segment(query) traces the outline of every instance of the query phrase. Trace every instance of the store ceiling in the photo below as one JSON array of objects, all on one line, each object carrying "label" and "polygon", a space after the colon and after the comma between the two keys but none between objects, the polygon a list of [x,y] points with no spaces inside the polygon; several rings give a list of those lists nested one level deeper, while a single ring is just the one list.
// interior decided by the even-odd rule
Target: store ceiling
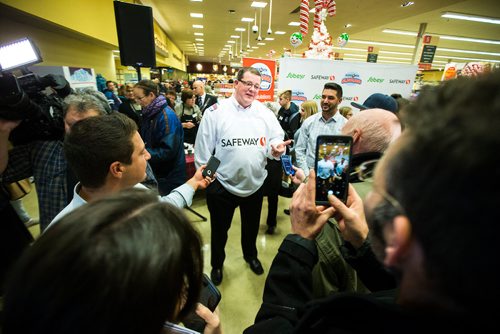
[{"label": "store ceiling", "polygon": [[[500,18],[500,2],[496,0],[473,0],[465,1],[443,0],[415,0],[413,6],[401,7],[403,0],[336,0],[336,16],[326,18],[326,24],[328,31],[333,38],[335,46],[337,37],[344,32],[349,34],[350,40],[344,48],[335,47],[336,52],[344,52],[344,59],[365,61],[367,45],[357,41],[379,42],[404,44],[410,47],[378,46],[381,51],[378,61],[411,63],[416,37],[386,33],[382,33],[383,29],[394,29],[414,32],[418,32],[421,23],[427,23],[426,33],[433,34],[466,37],[476,40],[483,39],[496,41],[497,44],[457,41],[440,39],[434,65],[441,68],[449,59],[460,62],[465,62],[470,60],[459,58],[484,59],[500,61],[500,25],[442,18],[442,12],[452,12]],[[282,56],[284,49],[291,49],[292,53],[299,57],[307,48],[312,34],[313,14],[309,16],[309,32],[302,45],[294,49],[290,44],[289,38],[292,33],[298,32],[301,28],[287,25],[292,21],[300,21],[297,9],[300,5],[300,0],[259,0],[268,4],[262,11],[262,22],[260,23],[260,10],[252,8],[250,0],[205,0],[198,2],[187,0],[143,0],[144,4],[152,7],[155,18],[173,41],[188,57],[190,62],[239,62],[240,58],[229,59],[228,51],[223,51],[228,41],[236,41],[238,46],[232,48],[233,55],[239,53],[241,36],[243,41],[243,50],[247,49],[247,42],[252,47],[246,57],[269,58],[268,53],[272,50],[276,51],[275,58]],[[240,21],[244,17],[254,18],[257,14],[257,25],[261,24],[261,38],[272,37],[273,41],[262,40],[265,45],[257,45],[258,34],[251,33],[248,37],[248,23]],[[439,50],[442,48],[485,52],[494,54],[481,54]],[[270,2],[272,2],[271,28],[273,33],[268,36]],[[192,18],[189,13],[202,13],[204,18]],[[203,29],[194,29],[193,24],[203,25]],[[275,31],[285,31],[284,35],[276,35]],[[244,32],[235,31],[236,28],[245,28]],[[204,36],[195,36],[195,32],[201,32]],[[194,43],[203,43],[195,49]],[[352,24],[350,28],[345,28],[345,24]],[[315,0],[309,0],[311,7]],[[231,39],[231,35],[240,37]],[[204,41],[196,41],[199,37]]]}]

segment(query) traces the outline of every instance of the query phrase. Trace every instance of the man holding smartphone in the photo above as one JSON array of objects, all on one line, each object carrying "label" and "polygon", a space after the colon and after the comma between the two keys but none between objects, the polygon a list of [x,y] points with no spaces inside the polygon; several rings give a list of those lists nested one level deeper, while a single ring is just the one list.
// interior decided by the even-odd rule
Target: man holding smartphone
[{"label": "man holding smartphone", "polygon": [[278,160],[285,150],[290,141],[283,142],[284,133],[274,114],[256,99],[260,88],[261,74],[256,68],[245,67],[238,72],[233,95],[206,110],[201,122],[195,144],[195,162],[198,167],[206,163],[213,154],[221,161],[217,171],[218,177],[207,189],[207,205],[210,212],[211,236],[211,278],[215,285],[221,284],[223,276],[222,269],[225,258],[225,246],[235,209],[240,206],[243,257],[255,274],[261,275],[264,271],[257,255],[256,240],[258,232],[263,198],[262,186],[267,175],[265,167],[267,158]]},{"label": "man holding smartphone", "polygon": [[314,169],[315,165],[315,153],[317,137],[320,135],[340,135],[342,128],[347,121],[338,111],[338,107],[342,100],[343,91],[341,86],[333,82],[325,83],[322,93],[320,105],[322,112],[313,115],[305,120],[301,126],[300,135],[295,147],[296,158],[298,166],[308,175],[310,169]]}]

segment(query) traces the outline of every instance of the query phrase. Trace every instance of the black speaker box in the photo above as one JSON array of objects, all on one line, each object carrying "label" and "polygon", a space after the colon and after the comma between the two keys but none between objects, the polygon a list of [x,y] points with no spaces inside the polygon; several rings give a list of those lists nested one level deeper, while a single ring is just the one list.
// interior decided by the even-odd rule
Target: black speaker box
[{"label": "black speaker box", "polygon": [[114,7],[119,46],[121,64],[125,66],[156,67],[153,22],[152,8],[147,6],[137,5],[118,1],[114,1]]}]

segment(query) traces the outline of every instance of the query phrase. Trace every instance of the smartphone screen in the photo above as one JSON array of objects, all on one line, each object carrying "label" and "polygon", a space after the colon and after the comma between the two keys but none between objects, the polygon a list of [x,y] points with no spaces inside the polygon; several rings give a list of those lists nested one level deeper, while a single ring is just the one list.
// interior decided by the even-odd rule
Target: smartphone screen
[{"label": "smartphone screen", "polygon": [[[203,273],[202,288],[200,295],[200,299],[199,302],[208,308],[213,312],[222,298],[220,292],[207,275]],[[190,312],[182,322],[188,328],[195,330],[199,332],[203,332],[205,325],[205,321],[196,314],[194,310]]]},{"label": "smartphone screen", "polygon": [[291,176],[295,175],[295,171],[293,168],[291,157],[290,155],[282,155],[281,158],[282,165],[283,169],[287,175],[291,175]]},{"label": "smartphone screen", "polygon": [[208,162],[206,167],[203,171],[202,174],[204,177],[208,176],[212,178],[213,178],[217,169],[220,164],[220,160],[215,157],[216,156],[211,156]]},{"label": "smartphone screen", "polygon": [[316,189],[316,203],[325,205],[329,204],[327,197],[329,194],[333,194],[345,203],[347,199],[348,188],[349,172],[351,157],[352,137],[348,136],[341,136],[319,135],[317,141],[315,155]]}]

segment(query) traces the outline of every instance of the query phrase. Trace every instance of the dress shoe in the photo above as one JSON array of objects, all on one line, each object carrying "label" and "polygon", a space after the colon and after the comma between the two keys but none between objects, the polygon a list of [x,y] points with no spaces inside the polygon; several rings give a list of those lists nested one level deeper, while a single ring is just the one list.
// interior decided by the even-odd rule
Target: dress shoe
[{"label": "dress shoe", "polygon": [[268,227],[265,233],[269,235],[271,235],[275,234],[276,228],[276,226],[268,226]]},{"label": "dress shoe", "polygon": [[251,269],[255,274],[259,275],[263,274],[264,271],[260,261],[256,258],[246,261],[248,262]]},{"label": "dress shoe", "polygon": [[222,269],[213,268],[211,271],[210,275],[212,282],[216,285],[220,285],[222,281],[223,277]]},{"label": "dress shoe", "polygon": [[290,215],[290,210],[288,209],[284,209],[284,213],[287,215]]}]

